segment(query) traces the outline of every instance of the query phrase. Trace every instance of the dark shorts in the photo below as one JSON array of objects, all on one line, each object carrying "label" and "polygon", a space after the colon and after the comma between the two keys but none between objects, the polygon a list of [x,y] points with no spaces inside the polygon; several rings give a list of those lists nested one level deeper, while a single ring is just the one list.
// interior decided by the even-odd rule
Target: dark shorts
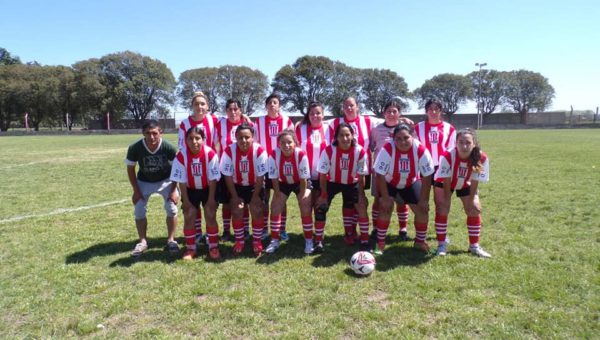
[{"label": "dark shorts", "polygon": [[225,181],[224,176],[221,176],[221,178],[217,184],[216,195],[216,200],[220,203],[224,204],[228,204],[229,202],[229,194]]},{"label": "dark shorts", "polygon": [[268,175],[265,175],[264,177],[264,181],[265,191],[268,191],[272,189],[273,187],[272,183],[272,179],[268,178]]},{"label": "dark shorts", "polygon": [[367,190],[371,188],[372,175],[370,174],[365,176],[365,181],[364,185],[365,185],[364,189]]},{"label": "dark shorts", "polygon": [[[235,185],[235,188],[237,193],[240,198],[245,204],[249,204],[251,200],[252,196],[254,192],[254,186],[247,186]],[[264,190],[261,189],[259,196],[260,200],[264,200]]]},{"label": "dark shorts", "polygon": [[399,189],[388,184],[387,187],[389,195],[397,202],[403,204],[417,204],[420,198],[421,188],[421,180],[417,180],[410,187],[402,188],[404,189]]},{"label": "dark shorts", "polygon": [[[300,183],[292,184],[285,183],[279,182],[279,190],[285,195],[289,197],[292,192],[293,192],[297,195],[299,195],[300,191]],[[308,180],[307,187],[308,190],[312,189],[312,184],[310,180]]]},{"label": "dark shorts", "polygon": [[[470,195],[470,191],[471,187],[470,186],[465,188],[457,190],[456,192],[456,196],[459,197],[464,197]],[[443,183],[441,182],[434,181],[433,184],[434,187],[443,188]],[[451,192],[454,192],[454,190],[451,190]]]},{"label": "dark shorts", "polygon": [[191,204],[198,209],[201,203],[203,207],[205,206],[209,196],[209,189],[193,189],[188,187],[187,190],[188,197],[190,201]]},{"label": "dark shorts", "polygon": [[318,191],[320,193],[321,190],[320,185],[319,179],[315,179],[317,180],[310,180],[311,185],[311,189],[313,192],[313,193]]},{"label": "dark shorts", "polygon": [[343,202],[343,206],[349,208],[358,202],[358,183],[352,184],[345,184],[330,182],[329,181],[327,185],[328,205],[330,205],[333,199],[338,193],[342,193]]}]

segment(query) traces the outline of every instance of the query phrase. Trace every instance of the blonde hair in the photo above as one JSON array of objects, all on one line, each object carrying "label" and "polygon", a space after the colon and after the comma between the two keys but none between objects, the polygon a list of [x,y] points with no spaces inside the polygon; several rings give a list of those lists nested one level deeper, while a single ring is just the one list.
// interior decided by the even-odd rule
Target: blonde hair
[{"label": "blonde hair", "polygon": [[208,104],[209,101],[206,95],[201,91],[197,91],[193,93],[193,96],[191,100],[191,105],[193,105],[194,101],[197,97],[201,97],[205,99]]}]

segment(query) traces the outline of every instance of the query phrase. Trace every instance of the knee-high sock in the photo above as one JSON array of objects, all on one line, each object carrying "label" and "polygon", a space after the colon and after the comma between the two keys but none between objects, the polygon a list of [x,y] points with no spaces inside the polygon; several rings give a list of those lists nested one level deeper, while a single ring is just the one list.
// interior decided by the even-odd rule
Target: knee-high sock
[{"label": "knee-high sock", "polygon": [[358,222],[360,230],[360,237],[361,243],[365,243],[368,242],[369,238],[369,221],[368,217],[358,217]]},{"label": "knee-high sock", "polygon": [[438,242],[443,242],[446,240],[447,230],[447,216],[436,214],[435,217],[435,221],[436,237]]},{"label": "knee-high sock", "polygon": [[218,246],[218,241],[219,237],[218,232],[219,234],[218,225],[211,226],[207,225],[206,228],[206,232],[208,236],[209,250]]},{"label": "knee-high sock", "polygon": [[396,210],[399,223],[399,230],[402,231],[406,231],[408,223],[409,214],[409,210],[408,205],[404,204],[397,204]]},{"label": "knee-high sock", "polygon": [[379,216],[379,205],[377,200],[374,200],[372,206],[371,216],[372,218],[372,223],[375,228],[376,224],[376,223]]},{"label": "knee-high sock", "polygon": [[196,230],[194,229],[185,229],[184,227],[183,231],[185,239],[186,247],[189,250],[195,250],[196,248],[196,244],[195,240],[196,234]]},{"label": "knee-high sock", "polygon": [[417,243],[421,243],[425,242],[427,231],[427,223],[423,223],[415,222],[416,235],[415,242]]},{"label": "knee-high sock", "polygon": [[318,242],[322,242],[323,238],[325,225],[325,221],[315,221],[315,240],[318,244]]},{"label": "knee-high sock", "polygon": [[280,230],[282,222],[282,215],[271,215],[270,219],[271,235],[271,239],[274,240],[279,240],[280,238]]},{"label": "knee-high sock", "polygon": [[239,243],[244,244],[244,229],[243,220],[241,219],[232,219],[232,221],[235,237],[236,243]]},{"label": "knee-high sock", "polygon": [[344,208],[342,209],[343,221],[344,229],[346,234],[350,234],[355,235],[354,224],[354,209],[350,209]]},{"label": "knee-high sock", "polygon": [[202,213],[201,209],[198,209],[197,212],[197,216],[195,222],[196,235],[202,235]]},{"label": "knee-high sock", "polygon": [[303,229],[305,240],[312,240],[313,236],[313,220],[311,215],[306,215],[308,216],[303,216],[301,217]]},{"label": "knee-high sock", "polygon": [[481,226],[481,217],[482,216],[479,215],[475,216],[468,216],[467,219],[467,225],[469,237],[469,241],[470,245],[476,245],[480,242],[479,241]]},{"label": "knee-high sock", "polygon": [[377,237],[377,243],[382,245],[385,244],[385,240],[388,228],[389,228],[390,221],[388,220],[377,219],[376,223]]},{"label": "knee-high sock", "polygon": [[225,232],[230,232],[231,230],[231,209],[229,208],[223,208],[222,210],[223,230]]}]

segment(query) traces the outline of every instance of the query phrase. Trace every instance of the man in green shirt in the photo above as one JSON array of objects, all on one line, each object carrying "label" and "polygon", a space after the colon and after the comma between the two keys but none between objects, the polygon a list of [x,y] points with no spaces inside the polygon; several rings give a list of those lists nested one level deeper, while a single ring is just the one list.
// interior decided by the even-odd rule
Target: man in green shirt
[{"label": "man in green shirt", "polygon": [[[179,248],[174,236],[177,224],[177,220],[179,193],[175,182],[170,181],[171,164],[176,155],[177,151],[175,147],[167,141],[162,139],[162,130],[156,120],[147,120],[142,127],[143,138],[129,146],[125,162],[127,166],[128,178],[133,190],[132,201],[135,207],[134,212],[137,231],[139,236],[139,240],[131,254],[134,257],[138,257],[148,248],[147,239],[147,220],[146,215],[148,198],[154,193],[160,194],[164,200],[164,207],[167,215],[166,220],[168,235],[167,245],[165,249],[173,253],[177,253]],[[136,165],[140,166],[136,177]]]}]

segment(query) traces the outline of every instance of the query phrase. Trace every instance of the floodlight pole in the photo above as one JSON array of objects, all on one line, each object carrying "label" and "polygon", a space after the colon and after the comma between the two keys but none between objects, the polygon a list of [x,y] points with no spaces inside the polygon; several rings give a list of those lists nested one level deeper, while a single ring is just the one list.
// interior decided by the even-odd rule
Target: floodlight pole
[{"label": "floodlight pole", "polygon": [[481,101],[482,76],[482,68],[488,64],[486,63],[474,63],[476,64],[474,65],[479,67],[478,78],[478,86],[477,107],[477,129],[479,130],[482,126],[483,119],[482,118],[483,113],[483,109]]}]

